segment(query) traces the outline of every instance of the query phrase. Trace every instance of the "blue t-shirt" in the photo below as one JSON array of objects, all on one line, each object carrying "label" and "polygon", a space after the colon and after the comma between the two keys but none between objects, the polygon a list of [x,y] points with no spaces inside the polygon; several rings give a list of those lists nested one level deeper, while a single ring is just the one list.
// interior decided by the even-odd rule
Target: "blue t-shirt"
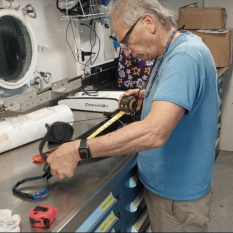
[{"label": "blue t-shirt", "polygon": [[[217,134],[217,125],[219,106],[219,100],[216,69],[212,55],[201,39],[189,32],[186,32],[181,34],[169,48],[165,56],[159,71],[158,78],[154,84],[149,96],[144,101],[142,113],[143,120],[150,112],[153,101],[157,100],[171,102],[184,108],[186,112],[173,131],[165,145],[159,148],[149,150],[138,153],[137,160],[140,178],[145,187],[154,193],[168,199],[177,200],[191,200],[199,198],[208,192],[211,186],[211,175],[215,158],[215,146]],[[149,88],[151,80],[160,61],[161,57],[159,57],[152,72],[147,88]]]}]

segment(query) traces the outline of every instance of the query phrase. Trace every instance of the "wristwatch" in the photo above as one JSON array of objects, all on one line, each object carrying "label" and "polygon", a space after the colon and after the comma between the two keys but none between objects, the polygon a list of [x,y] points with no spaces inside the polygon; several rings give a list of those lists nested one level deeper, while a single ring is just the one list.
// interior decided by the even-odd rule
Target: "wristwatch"
[{"label": "wristwatch", "polygon": [[80,155],[81,160],[82,159],[86,159],[91,158],[91,154],[89,149],[87,145],[87,139],[81,139],[80,145],[78,150]]}]

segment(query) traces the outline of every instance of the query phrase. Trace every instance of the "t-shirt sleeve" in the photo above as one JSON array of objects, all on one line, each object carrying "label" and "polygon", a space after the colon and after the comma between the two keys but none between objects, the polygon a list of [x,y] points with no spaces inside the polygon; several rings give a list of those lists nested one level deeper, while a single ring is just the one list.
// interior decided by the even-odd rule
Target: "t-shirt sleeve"
[{"label": "t-shirt sleeve", "polygon": [[202,76],[201,70],[196,60],[190,56],[186,54],[177,54],[170,58],[161,74],[160,74],[158,87],[154,95],[153,100],[159,100],[171,102],[176,104],[186,109],[186,113],[191,112],[193,107],[195,103],[198,99],[201,92],[202,88],[204,82],[201,80]]}]

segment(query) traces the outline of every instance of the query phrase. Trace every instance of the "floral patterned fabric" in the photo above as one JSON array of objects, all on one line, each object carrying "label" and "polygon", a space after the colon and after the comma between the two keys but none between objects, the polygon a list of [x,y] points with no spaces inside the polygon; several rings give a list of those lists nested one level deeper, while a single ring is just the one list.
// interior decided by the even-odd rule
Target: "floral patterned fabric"
[{"label": "floral patterned fabric", "polygon": [[118,87],[122,88],[123,89],[131,89],[138,88],[142,89],[145,88],[146,83],[151,71],[153,63],[153,61],[149,61],[145,62],[141,60],[139,60],[139,62],[137,66],[133,66],[129,57],[126,57],[122,49],[119,56],[118,73]]}]

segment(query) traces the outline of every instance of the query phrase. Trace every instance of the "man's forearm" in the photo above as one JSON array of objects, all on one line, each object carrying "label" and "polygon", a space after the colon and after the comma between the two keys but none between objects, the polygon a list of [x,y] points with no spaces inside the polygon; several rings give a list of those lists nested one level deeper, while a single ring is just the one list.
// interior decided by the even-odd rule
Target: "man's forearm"
[{"label": "man's forearm", "polygon": [[103,136],[91,139],[89,139],[87,143],[92,154],[93,158],[99,157],[110,156],[121,155],[123,154],[134,153],[145,150],[155,147],[155,140],[159,141],[159,134],[157,139],[154,133],[156,131],[154,128],[152,132],[151,128],[143,121],[135,122],[122,128],[118,130]]}]

